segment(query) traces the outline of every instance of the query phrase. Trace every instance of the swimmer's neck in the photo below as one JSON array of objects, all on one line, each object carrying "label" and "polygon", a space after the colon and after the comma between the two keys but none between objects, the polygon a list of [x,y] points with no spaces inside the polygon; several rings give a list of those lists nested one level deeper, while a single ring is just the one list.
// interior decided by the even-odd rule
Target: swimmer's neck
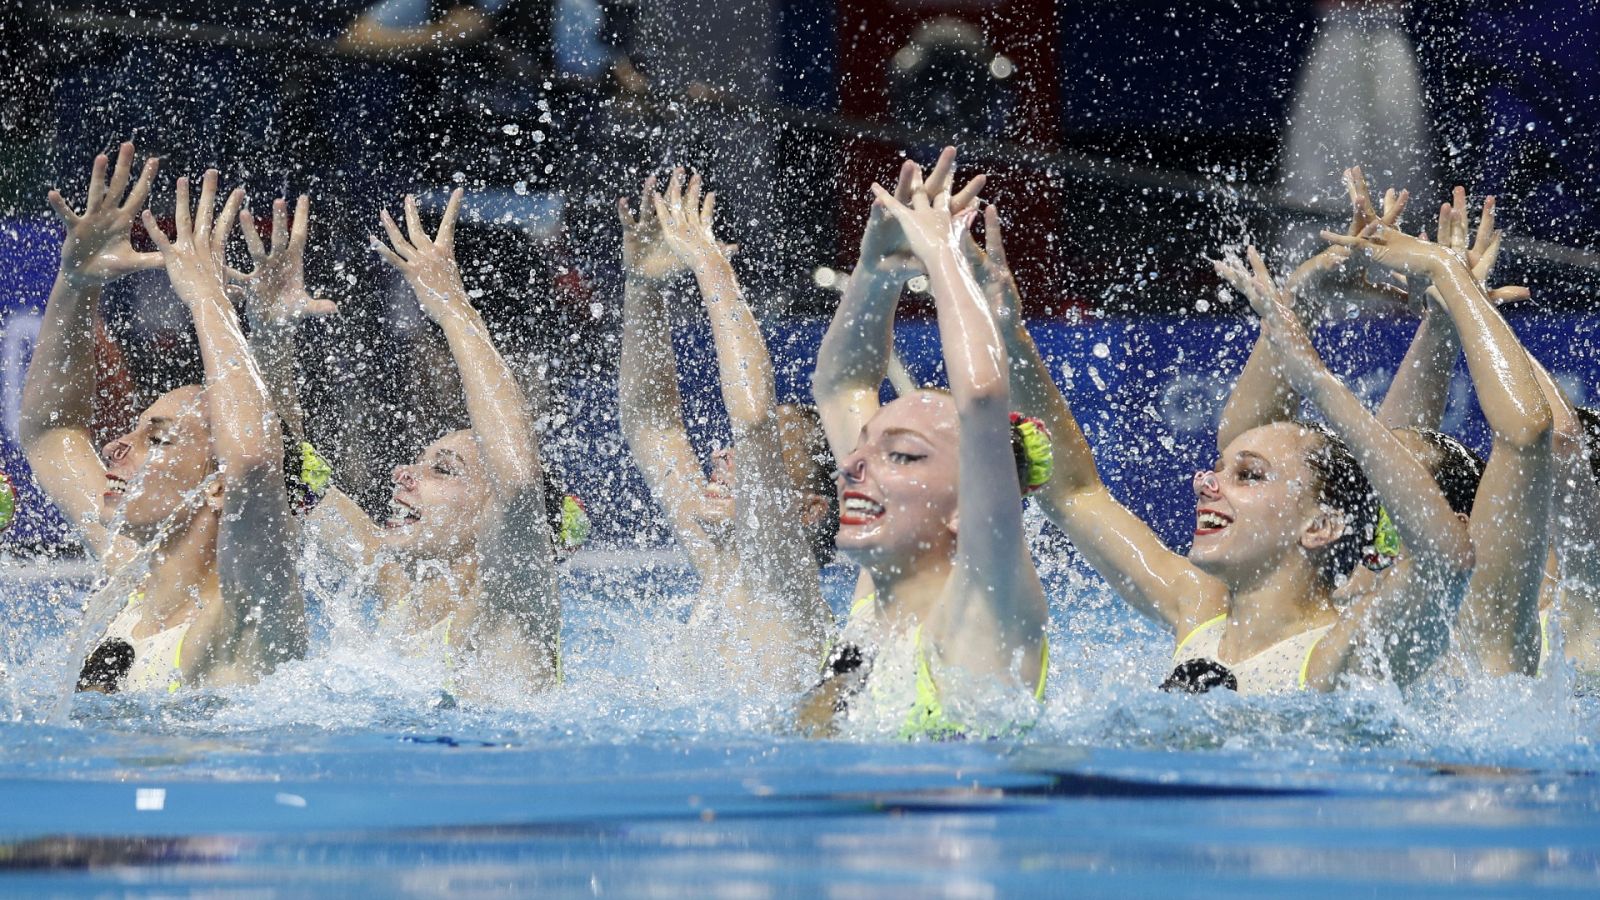
[{"label": "swimmer's neck", "polygon": [[941,611],[939,607],[953,569],[952,561],[946,560],[925,560],[917,566],[904,570],[886,568],[869,570],[875,591],[879,621],[894,631],[910,630],[918,625],[928,625],[935,622]]},{"label": "swimmer's neck", "polygon": [[1237,586],[1230,593],[1227,626],[1218,649],[1225,662],[1249,658],[1283,640],[1336,621],[1338,614],[1333,602],[1331,589],[1321,577],[1314,563],[1303,554],[1296,552],[1293,557],[1259,577]]},{"label": "swimmer's neck", "polygon": [[193,621],[197,613],[216,604],[209,602],[221,596],[217,559],[218,517],[203,509],[151,550],[148,574],[140,589],[143,593],[141,618],[143,626],[152,627],[152,633]]}]

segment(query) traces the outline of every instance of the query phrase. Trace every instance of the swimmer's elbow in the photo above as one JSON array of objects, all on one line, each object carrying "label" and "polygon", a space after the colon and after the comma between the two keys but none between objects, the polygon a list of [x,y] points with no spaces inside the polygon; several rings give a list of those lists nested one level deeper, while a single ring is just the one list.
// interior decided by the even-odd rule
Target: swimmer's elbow
[{"label": "swimmer's elbow", "polygon": [[1541,401],[1514,416],[1498,417],[1501,421],[1491,422],[1495,442],[1518,451],[1533,451],[1550,447],[1555,433],[1554,420],[1548,405]]},{"label": "swimmer's elbow", "polygon": [[958,385],[952,381],[951,390],[957,409],[963,416],[988,413],[998,410],[1005,414],[1010,412],[1010,394],[1008,381],[1003,371],[975,377],[966,384]]}]

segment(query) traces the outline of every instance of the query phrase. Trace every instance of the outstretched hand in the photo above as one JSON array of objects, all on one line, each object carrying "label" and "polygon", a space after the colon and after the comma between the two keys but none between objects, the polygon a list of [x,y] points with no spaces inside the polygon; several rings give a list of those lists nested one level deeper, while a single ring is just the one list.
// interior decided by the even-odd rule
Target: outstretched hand
[{"label": "outstretched hand", "polygon": [[[1387,188],[1381,200],[1381,211],[1374,208],[1369,188],[1362,169],[1357,165],[1342,172],[1353,211],[1346,235],[1358,237],[1371,223],[1378,222],[1395,228],[1409,200],[1409,191]],[[1299,304],[1301,313],[1308,319],[1321,318],[1323,303],[1302,304],[1309,288],[1324,276],[1343,271],[1351,255],[1351,248],[1335,244],[1325,248],[1302,263],[1284,282],[1284,292]]]},{"label": "outstretched hand", "polygon": [[414,194],[404,197],[405,233],[401,231],[386,209],[380,212],[380,219],[392,246],[386,246],[374,236],[368,236],[373,249],[401,273],[413,290],[425,314],[438,325],[446,317],[470,308],[453,249],[454,229],[463,197],[463,189],[457,188],[452,193],[435,235],[430,238],[422,224]]},{"label": "outstretched hand", "polygon": [[976,273],[998,322],[1005,328],[1021,324],[1021,294],[1007,260],[997,207],[992,203],[984,209],[984,245],[980,248],[968,233],[963,240],[970,243],[967,254],[974,258]]},{"label": "outstretched hand", "polygon": [[1467,198],[1464,186],[1457,186],[1453,191],[1452,201],[1441,205],[1438,222],[1438,242],[1459,255],[1465,260],[1474,280],[1491,302],[1497,304],[1527,299],[1532,295],[1526,286],[1505,286],[1490,289],[1488,282],[1500,253],[1503,231],[1494,227],[1496,198],[1492,195],[1486,196],[1483,202],[1477,229],[1470,229],[1467,216]]},{"label": "outstretched hand", "polygon": [[1237,257],[1230,256],[1221,261],[1212,261],[1217,273],[1246,298],[1260,319],[1263,334],[1277,353],[1285,378],[1298,390],[1305,392],[1308,381],[1325,368],[1304,325],[1284,294],[1274,282],[1263,259],[1253,245],[1247,248],[1248,270]]},{"label": "outstretched hand", "polygon": [[903,231],[908,246],[925,268],[943,252],[950,252],[960,259],[961,236],[972,219],[974,210],[969,208],[958,214],[952,211],[950,195],[947,190],[931,197],[924,191],[914,191],[909,205],[903,203],[877,183],[873,183],[871,188],[878,202]]},{"label": "outstretched hand", "polygon": [[[923,272],[923,267],[912,250],[904,230],[881,202],[875,200],[870,211],[866,228],[861,241],[858,265],[874,273],[893,278],[907,279]],[[925,179],[921,166],[910,160],[903,161],[892,198],[903,205],[910,206],[915,195],[922,194],[930,198],[951,191],[957,150],[952,146],[946,146]],[[950,209],[953,214],[959,214],[973,207],[986,181],[986,175],[978,173],[950,197]]]},{"label": "outstretched hand", "polygon": [[152,213],[146,209],[142,215],[146,228],[159,250],[175,293],[192,309],[195,304],[214,298],[225,298],[227,271],[225,260],[226,242],[245,198],[242,188],[235,188],[227,198],[220,213],[214,216],[219,175],[218,170],[210,169],[204,174],[198,206],[191,210],[189,181],[187,177],[179,178],[176,184],[175,233],[171,240],[160,230]]},{"label": "outstretched hand", "polygon": [[653,194],[650,199],[663,240],[683,266],[692,270],[715,261],[726,263],[728,258],[723,246],[717,239],[713,230],[716,202],[716,192],[702,193],[702,179],[699,173],[691,175],[685,190],[683,169],[675,168],[664,194]]},{"label": "outstretched hand", "polygon": [[1375,262],[1405,275],[1431,277],[1442,266],[1457,258],[1448,248],[1419,236],[1412,236],[1397,228],[1390,228],[1379,221],[1368,225],[1359,235],[1353,236],[1324,231],[1320,235],[1327,241],[1363,252]]},{"label": "outstretched hand", "polygon": [[240,213],[241,229],[254,265],[250,274],[233,273],[238,281],[247,288],[246,318],[255,326],[288,326],[304,318],[328,316],[337,312],[337,305],[327,299],[313,299],[306,289],[304,279],[304,253],[308,235],[309,198],[302,194],[297,200],[292,223],[288,221],[287,202],[283,199],[274,200],[269,248],[263,244],[253,213],[247,208]]},{"label": "outstretched hand", "polygon": [[622,227],[624,271],[627,277],[639,279],[647,283],[660,284],[668,281],[679,272],[686,271],[687,267],[667,242],[655,206],[657,178],[653,174],[643,182],[639,200],[639,212],[636,220],[625,197],[617,200],[618,219]]},{"label": "outstretched hand", "polygon": [[67,228],[61,251],[60,273],[63,279],[79,288],[93,288],[135,271],[162,267],[163,257],[160,252],[137,252],[132,246],[129,234],[132,221],[146,202],[160,162],[155,156],[147,159],[136,182],[129,188],[135,149],[132,141],[121,144],[108,185],[106,175],[108,159],[103,153],[94,159],[84,210],[81,214],[74,212],[57,189],[47,194],[48,203]]}]

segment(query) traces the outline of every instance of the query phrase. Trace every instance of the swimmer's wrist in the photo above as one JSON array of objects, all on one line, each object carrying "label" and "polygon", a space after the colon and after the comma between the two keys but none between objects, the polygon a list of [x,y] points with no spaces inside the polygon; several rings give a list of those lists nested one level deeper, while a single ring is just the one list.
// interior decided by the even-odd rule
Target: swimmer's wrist
[{"label": "swimmer's wrist", "polygon": [[58,269],[58,278],[66,288],[75,293],[82,294],[89,294],[102,290],[109,280],[101,276],[86,273],[63,262]]},{"label": "swimmer's wrist", "polygon": [[1470,278],[1470,271],[1467,267],[1465,261],[1455,253],[1441,246],[1429,253],[1427,263],[1425,267],[1425,275],[1430,279],[1436,282],[1449,279],[1457,274],[1464,273]]}]

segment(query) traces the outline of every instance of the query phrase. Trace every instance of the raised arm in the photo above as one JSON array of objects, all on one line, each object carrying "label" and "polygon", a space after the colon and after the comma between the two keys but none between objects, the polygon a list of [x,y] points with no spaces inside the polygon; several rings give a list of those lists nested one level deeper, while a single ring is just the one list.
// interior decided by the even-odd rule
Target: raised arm
[{"label": "raised arm", "polygon": [[684,426],[671,322],[662,288],[687,268],[665,241],[655,209],[656,183],[653,175],[644,182],[636,220],[625,199],[618,199],[618,213],[623,235],[623,261],[626,278],[618,382],[619,419],[623,436],[646,482],[665,509],[679,543],[702,578],[712,578],[720,559],[708,529],[715,529],[716,505],[708,496],[710,486]]},{"label": "raised arm", "polygon": [[299,543],[283,482],[281,425],[225,290],[224,248],[243,198],[243,190],[234,190],[216,215],[218,171],[209,169],[204,176],[198,207],[191,211],[188,178],[177,180],[175,237],[168,239],[147,209],[143,214],[144,225],[161,252],[173,290],[191,312],[205,374],[205,398],[212,450],[224,494],[217,549],[217,565],[227,625],[211,651],[213,659],[247,676],[258,676],[284,660],[303,656],[307,643],[304,602],[297,571]]},{"label": "raised arm", "polygon": [[[309,230],[310,200],[303,194],[297,199],[291,221],[285,199],[274,200],[268,242],[262,240],[257,219],[248,207],[240,212],[240,228],[254,265],[250,273],[230,272],[230,278],[241,285],[245,295],[245,319],[249,326],[249,343],[277,412],[293,441],[305,441],[304,415],[299,400],[296,363],[298,325],[304,320],[335,315],[338,307],[330,300],[313,298],[304,285],[304,256]],[[336,487],[328,486],[326,498],[306,518],[307,534],[336,557],[358,566],[371,565],[381,540],[378,527],[360,507]]]},{"label": "raised arm", "polygon": [[958,540],[951,581],[945,592],[950,613],[945,632],[963,636],[939,649],[943,659],[971,672],[994,676],[1008,676],[1015,654],[1022,654],[1024,683],[1030,683],[1049,614],[1022,523],[1022,492],[1011,450],[1009,364],[1000,326],[982,295],[960,245],[971,211],[952,217],[948,189],[933,197],[917,191],[908,207],[875,183],[872,188],[880,204],[900,224],[908,243],[928,273],[951,393],[959,420]]},{"label": "raised arm", "polygon": [[[1414,307],[1421,312],[1421,322],[1378,412],[1379,420],[1391,427],[1439,428],[1447,405],[1451,372],[1461,351],[1460,339],[1442,305],[1442,300],[1425,277],[1418,276],[1411,293]],[[1441,206],[1436,233],[1440,244],[1463,256],[1484,294],[1495,304],[1528,298],[1528,288],[1520,286],[1488,287],[1488,281],[1499,254],[1502,232],[1494,228],[1495,197],[1485,197],[1477,228],[1469,244],[1465,213],[1466,197],[1464,187],[1456,187],[1453,202]]]},{"label": "raised arm", "polygon": [[426,316],[441,328],[457,368],[476,445],[488,477],[493,498],[493,512],[481,525],[479,552],[487,628],[479,628],[478,646],[514,667],[529,683],[550,684],[556,679],[560,618],[552,536],[544,512],[542,464],[527,402],[513,374],[494,345],[489,330],[469,300],[454,255],[454,229],[464,193],[459,188],[452,192],[435,235],[430,237],[423,226],[414,195],[404,200],[405,234],[385,210],[380,217],[393,249],[374,241],[374,249],[406,278]]},{"label": "raised arm", "polygon": [[1195,569],[1184,557],[1169,550],[1149,527],[1118,502],[1102,482],[1087,441],[1061,391],[1054,382],[1020,314],[1021,294],[1007,262],[998,211],[992,203],[985,211],[985,245],[981,248],[966,236],[966,254],[975,261],[977,275],[1004,336],[1010,366],[1009,381],[1014,407],[1042,420],[1051,434],[1055,473],[1037,497],[1047,517],[1065,533],[1085,559],[1133,608],[1181,633],[1226,608],[1222,585]]},{"label": "raised arm", "polygon": [[304,284],[304,257],[308,234],[310,200],[303,194],[297,199],[291,224],[285,199],[273,201],[269,246],[263,242],[253,213],[247,208],[240,213],[241,230],[254,265],[252,272],[238,276],[246,292],[245,314],[250,330],[250,345],[270,391],[278,414],[295,440],[305,439],[303,415],[298,395],[295,353],[297,327],[302,320],[335,315],[338,307],[330,300],[312,298]]},{"label": "raised arm", "polygon": [[[911,251],[901,227],[876,200],[872,205],[861,241],[858,260],[848,279],[832,322],[824,335],[812,379],[813,395],[832,450],[840,459],[854,449],[863,426],[878,408],[881,385],[890,374],[893,362],[893,323],[896,306],[906,281],[922,271],[922,265]],[[915,192],[933,196],[950,188],[956,154],[955,147],[946,147],[924,181],[922,169],[909,159],[902,163],[893,199],[902,204],[909,204]],[[975,203],[986,177],[978,174],[950,198],[952,213],[958,213]]]},{"label": "raised arm", "polygon": [[1460,640],[1490,674],[1535,673],[1539,652],[1537,604],[1547,546],[1548,508],[1555,472],[1551,450],[1553,418],[1524,349],[1481,288],[1464,259],[1446,248],[1378,225],[1357,238],[1323,233],[1325,237],[1363,249],[1377,262],[1431,280],[1459,334],[1480,404],[1493,432],[1492,451],[1477,493],[1471,523],[1476,562],[1459,618]]},{"label": "raised arm", "polygon": [[130,223],[146,202],[159,162],[150,157],[131,188],[134,144],[123,143],[107,183],[107,156],[95,158],[83,214],[75,213],[57,190],[50,191],[48,201],[66,228],[58,274],[46,307],[22,395],[18,424],[20,441],[35,478],[70,522],[82,531],[87,548],[102,558],[110,548],[111,535],[99,522],[100,497],[106,488],[105,469],[93,441],[91,428],[96,385],[95,335],[99,325],[98,305],[103,285],[134,271],[161,266],[161,254],[135,252],[129,238]]},{"label": "raised arm", "polygon": [[707,312],[717,356],[721,392],[731,424],[735,464],[732,525],[742,579],[750,588],[749,598],[731,608],[745,642],[757,641],[780,659],[798,652],[805,662],[804,674],[820,655],[829,612],[821,596],[816,562],[803,527],[802,500],[786,467],[780,436],[772,362],[757,322],[744,299],[731,263],[712,231],[716,194],[707,192],[702,202],[700,175],[692,176],[685,195],[680,175],[675,174],[666,195],[651,198],[667,244],[694,275]]},{"label": "raised arm", "polygon": [[1288,385],[1318,406],[1332,431],[1348,444],[1388,513],[1406,550],[1401,569],[1347,612],[1333,633],[1319,643],[1308,668],[1308,685],[1330,689],[1347,671],[1362,670],[1377,655],[1398,680],[1408,681],[1433,661],[1447,634],[1450,604],[1440,601],[1463,588],[1473,566],[1473,550],[1467,526],[1456,516],[1428,469],[1324,366],[1305,329],[1273,281],[1261,257],[1252,246],[1248,250],[1250,272],[1235,264],[1223,269],[1232,285],[1247,297],[1260,318],[1262,332],[1272,346]]},{"label": "raised arm", "polygon": [[[1301,400],[1281,372],[1282,364],[1264,333],[1259,335],[1220,417],[1218,431],[1218,450],[1224,448],[1242,433],[1258,426],[1296,418]],[[1293,300],[1295,312],[1308,327],[1315,327],[1325,314],[1326,302],[1321,296],[1330,275],[1345,269],[1351,250],[1341,245],[1330,245],[1306,260],[1285,280],[1284,291]],[[1360,167],[1354,167],[1343,172],[1352,207],[1352,218],[1347,234],[1357,235],[1371,222],[1380,221],[1392,226],[1397,222],[1409,199],[1408,192],[1389,189],[1383,197],[1381,214],[1373,207],[1367,183]],[[1212,263],[1225,281],[1232,281],[1224,267],[1237,266],[1236,257]]]}]

